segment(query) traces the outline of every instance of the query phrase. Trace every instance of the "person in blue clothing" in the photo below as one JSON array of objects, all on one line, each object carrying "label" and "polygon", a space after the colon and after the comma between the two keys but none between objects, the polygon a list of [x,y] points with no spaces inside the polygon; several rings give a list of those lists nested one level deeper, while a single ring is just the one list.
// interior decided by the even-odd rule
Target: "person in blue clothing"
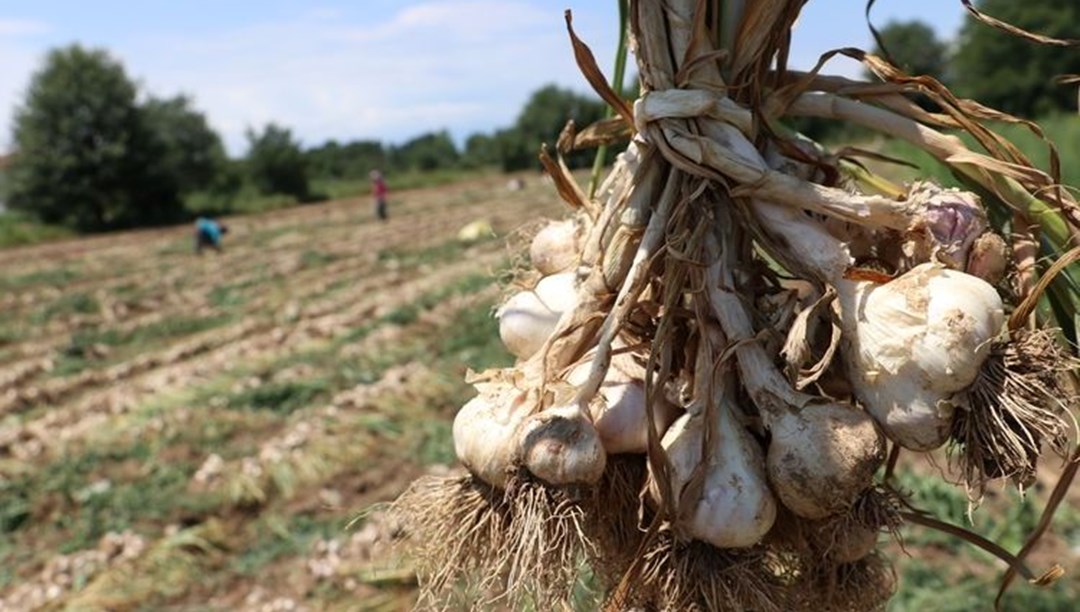
[{"label": "person in blue clothing", "polygon": [[204,248],[211,248],[220,253],[222,251],[221,242],[222,236],[228,232],[227,226],[209,218],[200,217],[196,220],[195,229],[195,251],[197,255],[201,255]]}]

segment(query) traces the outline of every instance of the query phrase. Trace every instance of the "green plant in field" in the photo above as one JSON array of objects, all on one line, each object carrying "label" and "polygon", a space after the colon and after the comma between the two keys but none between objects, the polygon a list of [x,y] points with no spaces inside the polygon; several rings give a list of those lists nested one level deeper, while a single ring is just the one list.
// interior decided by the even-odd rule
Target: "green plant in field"
[{"label": "green plant in field", "polygon": [[58,316],[64,316],[76,314],[95,314],[100,312],[100,304],[95,298],[88,294],[79,292],[62,295],[51,303],[37,311],[32,317],[33,322],[39,324],[45,323]]},{"label": "green plant in field", "polygon": [[25,288],[35,285],[47,285],[60,288],[78,278],[80,274],[77,270],[66,267],[57,267],[16,276],[0,276],[0,289],[7,290],[16,290]]},{"label": "green plant in field", "polygon": [[239,392],[230,396],[227,400],[227,406],[231,408],[245,408],[270,411],[283,414],[287,414],[305,406],[314,401],[327,397],[329,390],[328,382],[320,378],[311,380],[264,383],[254,388]]},{"label": "green plant in field", "polygon": [[35,220],[30,216],[18,211],[0,212],[0,248],[38,243],[52,240],[56,240],[70,237],[74,235],[73,231],[62,226],[45,224]]},{"label": "green plant in field", "polygon": [[337,255],[314,249],[308,249],[303,252],[300,257],[301,266],[305,269],[321,267],[337,259]]}]

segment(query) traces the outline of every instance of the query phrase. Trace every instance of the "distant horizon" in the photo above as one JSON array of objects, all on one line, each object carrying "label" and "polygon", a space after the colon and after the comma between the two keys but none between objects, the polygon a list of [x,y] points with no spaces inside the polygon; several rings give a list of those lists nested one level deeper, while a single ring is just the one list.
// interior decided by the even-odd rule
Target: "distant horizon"
[{"label": "distant horizon", "polygon": [[[166,98],[185,93],[221,136],[232,158],[246,152],[245,130],[273,122],[287,128],[309,149],[333,139],[342,142],[366,140],[395,146],[425,133],[447,130],[460,147],[469,135],[510,127],[532,93],[549,83],[581,93],[592,93],[574,63],[563,19],[564,8],[573,10],[575,31],[592,49],[605,72],[612,66],[617,33],[616,2],[590,3],[579,0],[406,0],[371,0],[361,9],[334,0],[313,8],[296,0],[220,4],[207,0],[194,0],[181,6],[158,0],[131,6],[121,0],[101,0],[92,7],[72,0],[45,0],[0,10],[0,137],[0,153],[11,152],[11,123],[33,72],[40,69],[47,51],[74,43],[105,50],[121,63],[142,94]],[[822,2],[808,4],[794,33],[790,66],[808,70],[827,49],[850,46],[872,48],[872,39],[864,18],[865,0],[832,0],[828,9]],[[871,16],[878,28],[890,21],[935,18],[931,24],[940,39],[951,42],[966,15],[960,1],[878,0]],[[862,67],[843,57],[829,64],[825,72],[857,77]]]}]

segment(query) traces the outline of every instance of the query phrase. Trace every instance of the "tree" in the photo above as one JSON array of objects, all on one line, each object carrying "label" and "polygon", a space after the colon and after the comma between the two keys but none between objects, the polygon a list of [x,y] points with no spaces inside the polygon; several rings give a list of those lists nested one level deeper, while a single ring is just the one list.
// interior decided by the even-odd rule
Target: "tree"
[{"label": "tree", "polygon": [[[504,157],[504,169],[511,170],[537,165],[536,156],[542,143],[554,145],[567,122],[572,119],[580,129],[604,117],[604,104],[599,99],[583,96],[555,85],[548,85],[533,93],[518,117],[515,126],[520,141],[516,142],[508,133],[502,137],[510,155]],[[594,151],[581,151],[570,156],[567,163],[572,167],[583,167],[591,163]],[[520,154],[522,148],[529,153],[524,156]]]},{"label": "tree", "polygon": [[294,196],[300,201],[306,201],[309,196],[309,189],[306,160],[298,142],[294,141],[290,130],[271,123],[265,126],[260,134],[248,128],[246,135],[250,144],[247,160],[249,173],[254,184],[262,192],[268,194],[284,194]]},{"label": "tree", "polygon": [[220,137],[209,127],[203,114],[193,109],[190,99],[182,95],[169,99],[150,98],[143,106],[146,121],[158,143],[165,153],[161,161],[162,171],[175,181],[177,191],[182,194],[212,189],[228,181],[219,180],[225,169],[227,159]]},{"label": "tree", "polygon": [[13,140],[17,154],[10,170],[10,207],[26,211],[49,223],[64,223],[85,230],[170,222],[184,214],[176,187],[159,161],[164,155],[163,145],[155,138],[136,102],[137,90],[120,63],[101,50],[88,50],[75,45],[49,52],[43,68],[34,74],[23,101],[15,113]]},{"label": "tree", "polygon": [[500,163],[499,149],[497,139],[491,135],[480,133],[476,133],[469,136],[466,140],[464,153],[462,159],[464,165],[471,168],[477,168],[496,165]]},{"label": "tree", "polygon": [[[942,81],[945,76],[947,64],[947,46],[937,38],[932,28],[921,20],[903,21],[890,21],[879,32],[880,39],[893,62],[906,73],[914,76],[927,75]],[[875,44],[874,53],[878,55],[885,55],[881,46]]]},{"label": "tree", "polygon": [[426,171],[454,167],[458,164],[459,154],[451,137],[447,131],[427,133],[410,140],[394,150],[392,157],[398,167],[415,170]]},{"label": "tree", "polygon": [[[1032,117],[1056,111],[1075,110],[1076,100],[1075,85],[1065,86],[1053,82],[1056,75],[1080,73],[1080,54],[1074,49],[1039,44],[993,28],[969,17],[960,31],[959,47],[950,67],[959,94],[976,99],[989,106],[1023,117]],[[1022,2],[1007,0],[981,0],[976,6],[987,14],[1032,32],[1058,38],[1080,38],[1080,4],[1074,0],[1029,0]]]}]

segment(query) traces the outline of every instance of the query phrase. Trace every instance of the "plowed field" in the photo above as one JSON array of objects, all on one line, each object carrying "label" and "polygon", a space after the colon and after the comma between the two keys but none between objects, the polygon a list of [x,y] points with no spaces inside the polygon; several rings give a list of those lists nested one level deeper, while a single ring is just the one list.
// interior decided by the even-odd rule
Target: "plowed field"
[{"label": "plowed field", "polygon": [[[523,191],[507,191],[504,178],[481,179],[442,188],[394,194],[389,222],[375,223],[365,199],[328,203],[230,220],[224,253],[194,256],[189,227],[121,233],[0,252],[0,610],[59,609],[408,610],[414,593],[413,575],[386,549],[391,530],[376,506],[396,496],[417,474],[448,469],[454,463],[449,431],[453,412],[472,394],[462,380],[466,370],[510,363],[490,315],[520,251],[512,236],[537,220],[564,214],[552,188],[530,175]],[[985,609],[1002,566],[985,554],[968,552],[957,539],[913,529],[906,532],[908,556],[890,544],[902,575],[896,610]],[[1018,548],[1041,508],[1041,489],[1022,507],[1007,493],[984,503],[973,528]],[[935,485],[924,462],[909,461],[900,481],[912,491],[914,501],[943,518],[963,523],[966,500],[955,488]],[[1057,562],[1074,569],[1080,524],[1071,508],[1033,565]],[[1025,608],[1065,610],[1079,593],[1072,575],[1045,595],[1019,584]],[[497,235],[464,242],[457,230],[477,219],[488,219]]]}]

